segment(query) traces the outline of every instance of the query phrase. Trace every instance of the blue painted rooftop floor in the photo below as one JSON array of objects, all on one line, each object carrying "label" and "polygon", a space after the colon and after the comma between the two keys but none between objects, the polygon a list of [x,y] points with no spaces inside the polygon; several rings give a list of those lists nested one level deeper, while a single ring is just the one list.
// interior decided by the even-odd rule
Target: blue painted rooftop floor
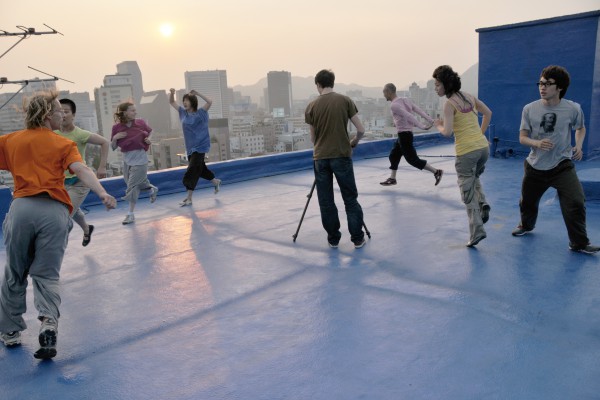
[{"label": "blue painted rooftop floor", "polygon": [[[90,247],[81,247],[81,229],[74,227],[62,268],[63,299],[57,358],[46,363],[33,359],[39,329],[31,289],[28,293],[27,329],[19,349],[0,348],[0,399],[531,399],[599,399],[600,386],[600,257],[571,253],[559,206],[551,189],[542,200],[539,223],[533,234],[517,239],[509,234],[519,220],[518,204],[523,159],[491,159],[482,180],[492,209],[487,238],[474,249],[467,249],[468,230],[466,213],[460,201],[452,158],[432,158],[428,161],[446,171],[438,188],[433,186],[433,177],[402,162],[396,187],[379,186],[389,173],[386,157],[355,162],[359,197],[372,238],[363,249],[353,249],[344,221],[340,249],[329,249],[320,221],[317,199],[314,195],[296,243],[291,242],[314,178],[309,170],[223,186],[217,196],[209,188],[196,191],[193,208],[178,207],[184,193],[159,197],[155,205],[140,201],[134,226],[120,225],[127,209],[123,202],[111,213],[94,206],[86,218],[97,227]],[[588,233],[593,243],[600,243],[600,202],[588,202]],[[452,145],[441,145],[418,150],[429,155],[453,154]],[[579,169],[598,168],[599,162],[578,163]],[[342,222],[345,218],[342,200],[336,193]],[[3,265],[6,251],[0,246],[0,259]]]}]

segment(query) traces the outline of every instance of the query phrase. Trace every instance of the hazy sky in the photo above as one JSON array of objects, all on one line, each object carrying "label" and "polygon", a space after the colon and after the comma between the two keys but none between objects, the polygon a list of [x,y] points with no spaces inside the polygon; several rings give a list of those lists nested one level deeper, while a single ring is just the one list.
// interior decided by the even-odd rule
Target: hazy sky
[{"label": "hazy sky", "polygon": [[[297,76],[312,76],[323,67],[333,69],[339,82],[378,86],[390,81],[401,87],[413,81],[427,81],[436,65],[449,64],[461,73],[478,61],[478,36],[476,29],[596,10],[600,8],[599,0],[411,0],[210,0],[100,0],[23,1],[0,0],[0,29],[15,33],[17,24],[45,32],[44,22],[65,35],[33,36],[23,41],[0,60],[0,76],[13,80],[29,79],[42,76],[26,67],[30,66],[70,80],[76,83],[57,82],[59,89],[92,92],[94,87],[101,87],[104,75],[116,73],[116,63],[134,59],[141,67],[145,91],[184,87],[184,71],[227,69],[228,86],[254,84],[271,70],[286,70]],[[0,37],[0,55],[17,41],[17,37]],[[163,35],[159,27],[168,22],[174,29],[170,36]],[[0,93],[18,91],[19,85],[3,85]]]}]

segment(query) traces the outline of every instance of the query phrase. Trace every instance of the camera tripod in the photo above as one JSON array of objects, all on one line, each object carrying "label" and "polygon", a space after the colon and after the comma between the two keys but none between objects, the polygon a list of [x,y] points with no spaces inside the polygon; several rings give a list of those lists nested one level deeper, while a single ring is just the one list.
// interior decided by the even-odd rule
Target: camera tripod
[{"label": "camera tripod", "polygon": [[[311,189],[308,195],[307,196],[307,201],[305,206],[295,234],[293,234],[293,242],[295,242],[299,232],[301,226],[305,215],[309,204],[316,186],[316,180],[314,180]],[[363,220],[363,227],[369,239],[371,238],[371,235]]]}]

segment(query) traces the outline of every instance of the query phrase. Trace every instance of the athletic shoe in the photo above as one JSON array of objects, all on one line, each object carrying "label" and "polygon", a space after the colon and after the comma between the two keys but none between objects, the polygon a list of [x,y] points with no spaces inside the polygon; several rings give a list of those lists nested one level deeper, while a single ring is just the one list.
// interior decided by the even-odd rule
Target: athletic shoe
[{"label": "athletic shoe", "polygon": [[440,182],[442,178],[443,172],[443,170],[439,169],[438,168],[434,174],[435,182],[435,186],[437,186]]},{"label": "athletic shoe", "polygon": [[397,183],[396,179],[392,178],[388,178],[386,181],[382,182],[380,182],[380,185],[385,186],[396,185]]},{"label": "athletic shoe", "polygon": [[180,207],[191,206],[192,204],[192,200],[185,198],[187,199],[185,199],[181,202],[179,203]]},{"label": "athletic shoe", "polygon": [[135,222],[135,218],[134,214],[127,214],[127,215],[123,221],[122,224],[125,225],[130,224]]},{"label": "athletic shoe", "polygon": [[473,240],[471,240],[465,245],[468,247],[472,247],[476,246],[479,242],[487,237],[485,234]]},{"label": "athletic shoe", "polygon": [[151,188],[150,199],[150,203],[154,203],[156,201],[158,190],[158,188],[154,187]]},{"label": "athletic shoe", "polygon": [[214,179],[216,180],[216,184],[214,184],[214,193],[216,194],[218,193],[220,189],[221,181],[220,179]]},{"label": "athletic shoe", "polygon": [[570,244],[569,248],[571,251],[583,253],[588,254],[594,254],[600,251],[600,247],[589,244],[583,247],[576,247]]},{"label": "athletic shoe", "polygon": [[334,243],[328,242],[329,247],[332,248],[338,248],[339,244],[339,241],[338,243]]},{"label": "athletic shoe", "polygon": [[481,209],[481,214],[482,220],[484,224],[489,221],[489,215],[491,208],[488,204],[484,204]]},{"label": "athletic shoe", "polygon": [[49,359],[55,357],[57,353],[56,349],[57,337],[57,320],[53,318],[43,317],[39,335],[38,339],[39,339],[40,348],[34,355],[35,358],[40,359]]},{"label": "athletic shoe", "polygon": [[514,236],[522,236],[529,232],[530,232],[534,229],[527,229],[520,225],[518,227],[513,230],[511,234]]},{"label": "athletic shoe", "polygon": [[10,347],[20,345],[21,343],[21,336],[19,331],[13,331],[15,332],[0,333],[0,341],[2,341],[6,347]]},{"label": "athletic shoe", "polygon": [[359,241],[355,242],[354,243],[355,249],[357,249],[361,248],[366,244],[366,240],[364,238]]},{"label": "athletic shoe", "polygon": [[82,246],[87,246],[91,241],[91,237],[94,229],[94,225],[89,225],[88,231],[88,235],[84,233],[83,237]]}]

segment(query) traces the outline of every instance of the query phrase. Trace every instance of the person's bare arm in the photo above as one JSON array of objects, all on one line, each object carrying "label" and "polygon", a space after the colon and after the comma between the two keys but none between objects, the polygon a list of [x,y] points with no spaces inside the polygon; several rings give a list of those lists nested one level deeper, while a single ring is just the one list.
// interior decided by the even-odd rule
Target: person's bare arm
[{"label": "person's bare arm", "polygon": [[97,170],[97,178],[106,178],[106,166],[108,157],[108,153],[110,148],[110,143],[107,139],[100,135],[92,133],[88,139],[88,143],[101,146],[100,164]]},{"label": "person's bare arm", "polygon": [[92,171],[87,166],[80,162],[74,162],[69,165],[69,170],[73,173],[87,186],[95,193],[98,195],[107,209],[112,209],[116,207],[116,199],[112,196],[106,192]]},{"label": "person's bare arm", "polygon": [[190,94],[197,96],[201,98],[205,101],[205,104],[201,107],[206,111],[208,111],[210,108],[212,104],[212,99],[209,98],[201,94],[195,90],[191,90],[193,91],[190,91]]},{"label": "person's bare arm", "polygon": [[175,90],[176,89],[172,88],[170,90],[169,100],[170,104],[173,108],[177,110],[179,109],[179,105],[178,104],[175,100]]},{"label": "person's bare arm", "polygon": [[315,130],[313,126],[311,125],[309,125],[310,129],[310,139],[313,144],[315,143],[315,138],[316,140],[315,134]]},{"label": "person's bare arm", "polygon": [[576,130],[575,133],[575,151],[573,155],[573,159],[576,160],[581,160],[583,157],[583,153],[582,148],[584,141],[586,133],[586,131],[585,126],[581,128]]},{"label": "person's bare arm", "polygon": [[492,112],[486,104],[480,100],[476,98],[474,98],[477,110],[483,116],[481,126],[481,130],[484,135],[491,121],[492,113]]},{"label": "person's bare arm", "polygon": [[434,124],[438,130],[440,134],[449,137],[452,135],[453,131],[454,114],[454,110],[451,104],[450,105],[448,100],[444,105],[443,111],[443,115],[444,115],[443,119],[435,119]]},{"label": "person's bare arm", "polygon": [[350,120],[357,130],[357,134],[356,135],[350,142],[351,146],[354,147],[357,145],[360,140],[364,135],[365,131],[364,127],[358,116],[358,114],[355,114]]}]

